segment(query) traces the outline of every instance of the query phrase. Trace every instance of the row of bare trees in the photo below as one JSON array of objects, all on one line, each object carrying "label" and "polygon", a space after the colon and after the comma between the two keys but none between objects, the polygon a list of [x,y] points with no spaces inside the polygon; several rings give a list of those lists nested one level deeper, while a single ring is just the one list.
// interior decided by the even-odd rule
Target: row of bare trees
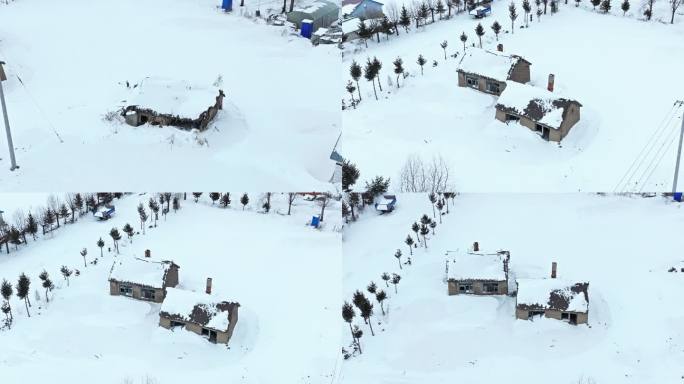
[{"label": "row of bare trees", "polygon": [[[377,315],[374,302],[379,304],[383,318],[388,312],[385,302],[390,298],[385,291],[377,286],[375,282],[371,281],[366,288],[367,294],[371,296],[370,300],[362,290],[355,290],[351,302],[345,301],[342,307],[342,318],[349,326],[352,339],[349,349],[343,347],[342,352],[345,359],[353,357],[356,353],[361,354],[362,349],[360,340],[364,333],[360,326],[353,323],[358,313],[368,327],[371,335],[376,336],[373,327],[373,316]],[[436,236],[437,216],[439,214],[439,223],[442,224],[442,216],[449,213],[449,199],[453,200],[457,193],[443,192],[430,192],[428,196],[433,215],[431,219],[428,214],[423,214],[420,219],[411,225],[411,230],[414,234],[409,233],[404,242],[409,247],[409,255],[406,260],[402,261],[404,255],[400,249],[396,250],[393,255],[396,260],[401,271],[404,265],[412,266],[413,249],[421,246],[428,250],[428,235]],[[401,280],[401,274],[384,272],[380,276],[388,289],[391,283],[394,287],[394,295],[398,294],[397,286]]]},{"label": "row of bare trees", "polygon": [[61,198],[55,195],[49,195],[45,206],[26,212],[20,209],[14,212],[11,221],[5,220],[0,220],[0,249],[4,244],[6,253],[10,252],[10,244],[14,245],[16,251],[21,244],[28,245],[28,236],[37,241],[39,231],[43,236],[63,226],[74,223],[81,217],[90,212],[94,212],[101,204],[109,204],[115,198],[121,198],[122,193],[101,192],[92,194],[72,193],[67,194]]}]

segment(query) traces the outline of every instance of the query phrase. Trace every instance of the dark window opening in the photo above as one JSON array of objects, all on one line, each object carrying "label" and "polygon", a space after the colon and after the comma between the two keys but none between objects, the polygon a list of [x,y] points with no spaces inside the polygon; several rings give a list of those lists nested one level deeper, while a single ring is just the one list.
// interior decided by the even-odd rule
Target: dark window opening
[{"label": "dark window opening", "polygon": [[153,289],[143,289],[141,290],[142,296],[142,298],[149,300],[155,300],[155,290]]},{"label": "dark window opening", "polygon": [[506,114],[506,118],[505,116],[506,122],[511,121],[519,121],[520,119],[520,117],[516,115],[510,114]]},{"label": "dark window opening", "polygon": [[128,285],[120,285],[119,291],[121,295],[128,296],[132,296],[132,287]]},{"label": "dark window opening", "polygon": [[531,319],[532,319],[537,316],[544,316],[544,311],[528,311],[528,318]]}]

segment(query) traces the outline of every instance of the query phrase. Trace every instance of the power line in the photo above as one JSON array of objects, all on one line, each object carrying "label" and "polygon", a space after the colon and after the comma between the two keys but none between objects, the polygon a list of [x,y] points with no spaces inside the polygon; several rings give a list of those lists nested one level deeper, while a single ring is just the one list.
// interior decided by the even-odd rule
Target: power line
[{"label": "power line", "polygon": [[643,162],[650,152],[650,150],[647,151],[651,144],[662,129],[667,126],[666,121],[672,118],[677,109],[677,103],[673,103],[671,108],[657,127],[638,155],[634,160],[627,171],[623,176],[615,187],[614,192],[619,191],[621,185],[625,182],[625,190],[631,182],[631,180],[634,176]]},{"label": "power line", "polygon": [[[658,158],[662,150],[668,141],[668,137],[672,135],[672,131],[668,132],[668,128],[672,127],[671,123],[683,105],[680,101],[676,101],[652,134],[647,142],[626,172],[615,187],[614,192],[621,191],[627,191],[632,186],[636,188],[642,187],[642,182],[647,175],[651,167]],[[645,169],[642,168],[646,165]],[[640,173],[640,176],[636,176]]]}]

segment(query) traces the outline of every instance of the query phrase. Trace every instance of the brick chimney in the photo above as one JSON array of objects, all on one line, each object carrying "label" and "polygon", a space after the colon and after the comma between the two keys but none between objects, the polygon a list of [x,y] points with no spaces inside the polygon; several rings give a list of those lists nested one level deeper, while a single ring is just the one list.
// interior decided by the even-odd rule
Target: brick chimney
[{"label": "brick chimney", "polygon": [[553,74],[549,74],[548,81],[547,90],[551,92],[555,91],[554,90],[554,87],[555,75]]},{"label": "brick chimney", "polygon": [[473,245],[473,251],[475,252],[479,252],[479,244],[478,242],[474,242]]},{"label": "brick chimney", "polygon": [[551,278],[554,278],[554,280],[557,276],[557,264],[556,262],[552,262],[552,265]]},{"label": "brick chimney", "polygon": [[502,52],[503,52],[503,44],[499,43],[497,46],[497,51]]},{"label": "brick chimney", "polygon": [[206,292],[207,294],[211,294],[212,290],[212,278],[207,278],[206,285]]},{"label": "brick chimney", "polygon": [[151,256],[151,251],[148,249],[146,249],[144,253],[145,258],[150,258]]}]

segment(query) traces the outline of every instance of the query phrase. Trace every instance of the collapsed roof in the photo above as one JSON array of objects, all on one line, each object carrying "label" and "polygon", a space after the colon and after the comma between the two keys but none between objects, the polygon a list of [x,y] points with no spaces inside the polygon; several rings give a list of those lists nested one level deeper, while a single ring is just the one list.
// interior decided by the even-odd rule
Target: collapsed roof
[{"label": "collapsed roof", "polygon": [[200,293],[173,288],[167,288],[167,293],[164,301],[161,307],[160,315],[174,320],[188,322],[219,331],[227,332],[233,319],[231,319],[231,313],[233,309],[241,305],[236,302],[219,300],[214,296],[208,294]]},{"label": "collapsed roof", "polygon": [[517,308],[525,310],[547,310],[545,309],[564,311],[587,313],[589,300],[588,295],[588,282],[571,283],[560,279],[550,278],[543,279],[518,279]]},{"label": "collapsed roof", "polygon": [[555,129],[559,129],[565,117],[567,107],[574,102],[580,108],[581,104],[575,100],[562,97],[557,94],[544,89],[525,84],[521,84],[513,81],[507,81],[507,85],[498,100],[496,107],[508,113],[513,113],[530,119]]}]

